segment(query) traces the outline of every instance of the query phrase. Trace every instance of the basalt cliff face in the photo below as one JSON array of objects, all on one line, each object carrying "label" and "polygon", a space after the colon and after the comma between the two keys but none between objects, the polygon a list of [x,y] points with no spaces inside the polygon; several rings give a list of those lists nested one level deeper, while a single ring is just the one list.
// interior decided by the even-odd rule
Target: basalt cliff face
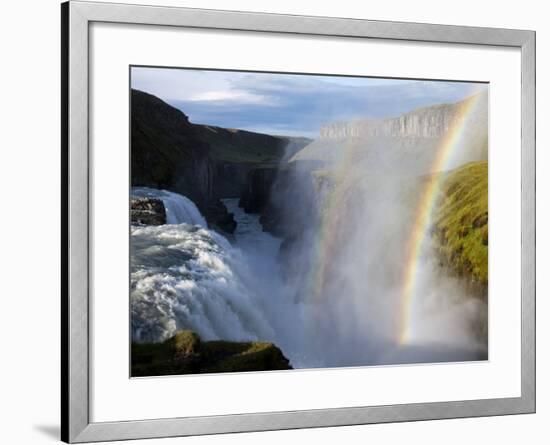
[{"label": "basalt cliff face", "polygon": [[233,232],[235,223],[219,199],[241,197],[245,192],[250,199],[258,201],[265,193],[265,184],[261,183],[262,189],[256,187],[257,182],[250,182],[258,176],[257,169],[272,168],[309,143],[309,139],[270,135],[191,123],[187,115],[151,94],[136,90],[131,91],[131,174],[132,186],[144,186],[174,191],[191,199],[205,216],[210,225],[226,232]]},{"label": "basalt cliff face", "polygon": [[[200,139],[208,144],[210,157],[215,162],[215,177],[213,194],[219,198],[230,198],[247,196],[260,202],[264,193],[263,189],[270,186],[266,181],[259,183],[256,179],[264,172],[270,170],[276,170],[280,163],[292,156],[312,141],[310,139],[299,137],[277,136],[246,131],[205,125],[196,125]],[[253,196],[258,192],[258,198]]]},{"label": "basalt cliff face", "polygon": [[443,104],[419,109],[394,118],[380,119],[364,119],[346,122],[338,122],[327,124],[320,129],[320,138],[327,139],[363,138],[374,137],[390,137],[403,138],[407,137],[420,138],[437,138],[443,136],[458,118],[460,104]]},{"label": "basalt cliff face", "polygon": [[[487,160],[488,97],[485,91],[458,103],[444,104],[416,109],[400,116],[383,119],[362,119],[344,122],[329,123],[321,128],[320,137],[294,155],[290,161],[317,161],[333,165],[344,160],[350,164],[360,164],[364,161],[381,168],[393,168],[401,164],[415,165],[415,169],[409,169],[408,173],[415,175],[428,172],[438,149],[444,144],[451,133],[457,133],[455,154],[451,168],[470,161]],[[462,126],[467,126],[467,131],[461,132]]]}]

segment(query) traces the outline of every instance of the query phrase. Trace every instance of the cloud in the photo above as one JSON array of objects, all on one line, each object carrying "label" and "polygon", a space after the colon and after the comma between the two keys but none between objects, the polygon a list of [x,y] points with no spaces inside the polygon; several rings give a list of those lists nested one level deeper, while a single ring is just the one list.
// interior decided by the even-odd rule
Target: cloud
[{"label": "cloud", "polygon": [[420,107],[446,102],[455,102],[488,87],[486,84],[458,82],[310,75],[181,69],[171,69],[138,67],[132,69],[132,87],[146,91],[159,97],[186,113],[192,122],[278,134],[300,135],[316,137],[321,126],[327,123],[368,117],[380,118],[396,116]]},{"label": "cloud", "polygon": [[271,97],[267,95],[259,94],[244,90],[231,89],[223,91],[207,91],[192,95],[189,99],[190,101],[201,102],[227,102],[245,104],[258,104],[268,106],[274,106],[278,105],[279,101],[277,97]]}]

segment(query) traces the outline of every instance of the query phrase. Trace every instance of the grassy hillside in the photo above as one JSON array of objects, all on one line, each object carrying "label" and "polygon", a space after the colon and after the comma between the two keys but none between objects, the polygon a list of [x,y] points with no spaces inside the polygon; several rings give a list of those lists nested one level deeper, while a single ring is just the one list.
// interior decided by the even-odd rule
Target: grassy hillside
[{"label": "grassy hillside", "polygon": [[223,206],[217,199],[238,197],[246,184],[250,170],[262,166],[276,166],[312,140],[303,137],[277,136],[191,123],[185,113],[150,94],[136,90],[131,90],[131,173],[133,186],[146,186],[171,190],[190,198],[199,208],[209,222],[221,227],[225,220]]},{"label": "grassy hillside", "polygon": [[229,129],[219,127],[203,125],[195,125],[199,138],[209,146],[209,154],[211,158],[218,161],[242,163],[267,163],[278,162],[286,155],[286,149],[289,144],[296,145],[301,148],[309,143],[310,139],[268,135],[243,130]]},{"label": "grassy hillside", "polygon": [[200,338],[196,333],[187,330],[178,332],[175,336],[161,343],[132,343],[132,377],[147,376],[171,375],[199,373],[237,372],[251,371],[292,369],[289,363],[280,350],[273,343],[265,342],[245,342],[215,341],[202,342]]},{"label": "grassy hillside", "polygon": [[131,90],[131,178],[133,186],[147,186],[172,190],[184,195],[193,200],[201,210],[205,210],[212,194],[212,163],[208,154],[208,145],[200,140],[194,126],[185,114],[152,95],[136,90]]},{"label": "grassy hillside", "polygon": [[[437,180],[441,181],[440,195],[434,209],[432,230],[433,244],[443,263],[459,276],[463,277],[473,284],[480,285],[480,290],[487,287],[488,279],[488,165],[487,160],[468,163],[441,176],[427,176],[404,182],[403,193],[404,203],[413,202],[420,196],[428,181]],[[380,196],[376,188],[386,183],[384,178],[377,178],[375,173],[369,176],[355,176],[351,170],[345,178],[340,190],[348,190],[340,196],[341,205],[347,203],[349,211],[358,205],[355,199],[354,190],[362,196],[361,187],[365,185],[373,196]],[[319,189],[323,184],[334,189],[335,171],[319,169],[311,173],[315,184]],[[391,238],[395,237],[397,233],[391,233]]]},{"label": "grassy hillside", "polygon": [[434,215],[434,238],[436,246],[442,257],[457,274],[468,278],[483,285],[487,285],[488,281],[488,163],[483,161],[466,164],[447,174],[442,181],[441,197]]}]

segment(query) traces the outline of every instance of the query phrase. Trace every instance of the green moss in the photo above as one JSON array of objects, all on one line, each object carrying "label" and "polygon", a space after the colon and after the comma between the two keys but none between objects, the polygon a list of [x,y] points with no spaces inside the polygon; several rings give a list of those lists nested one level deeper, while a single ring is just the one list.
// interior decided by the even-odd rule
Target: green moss
[{"label": "green moss", "polygon": [[434,214],[433,236],[436,248],[440,253],[442,258],[458,275],[467,277],[472,281],[486,286],[488,282],[488,163],[483,161],[466,164],[447,174],[442,180],[441,196]]},{"label": "green moss", "polygon": [[199,336],[192,331],[184,330],[185,331],[180,331],[173,337],[166,341],[172,345],[174,354],[177,356],[185,357],[200,353],[201,341]]},{"label": "green moss", "polygon": [[217,341],[202,342],[200,338],[195,332],[187,331],[180,331],[173,337],[161,343],[132,343],[132,377],[205,373],[234,372],[291,369],[289,363],[280,350],[273,343],[265,342],[243,342]]},{"label": "green moss", "polygon": [[254,371],[277,369],[291,369],[286,359],[278,348],[271,343],[265,342],[234,343],[223,341],[208,342],[204,351],[205,363],[203,372],[231,372]]}]

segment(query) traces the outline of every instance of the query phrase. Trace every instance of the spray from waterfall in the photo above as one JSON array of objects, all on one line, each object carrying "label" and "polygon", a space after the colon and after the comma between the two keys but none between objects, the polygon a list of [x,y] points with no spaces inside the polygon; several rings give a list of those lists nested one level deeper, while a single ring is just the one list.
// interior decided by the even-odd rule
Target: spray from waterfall
[{"label": "spray from waterfall", "polygon": [[[278,235],[267,233],[260,223],[260,215],[246,214],[235,199],[223,199],[225,206],[234,216],[238,228],[230,237],[211,230],[195,204],[186,197],[173,192],[144,187],[132,188],[132,195],[162,199],[166,209],[167,224],[159,226],[131,226],[131,287],[132,335],[134,342],[162,341],[182,329],[192,329],[205,340],[220,339],[238,341],[273,341],[290,360],[293,367],[358,366],[378,364],[477,359],[479,355],[470,337],[468,324],[471,319],[485,316],[481,303],[454,304],[464,297],[460,282],[445,276],[425,256],[429,228],[440,185],[438,174],[453,166],[453,157],[463,146],[485,97],[474,96],[456,108],[453,124],[440,138],[434,129],[414,136],[420,117],[412,116],[405,129],[406,119],[384,127],[404,134],[382,134],[382,125],[365,138],[353,137],[334,142],[317,140],[311,146],[323,149],[328,158],[314,162],[289,155],[272,189],[272,216],[279,220]],[[424,343],[416,342],[418,324],[428,332]],[[414,194],[422,183],[420,196]]]},{"label": "spray from waterfall", "polygon": [[476,95],[460,104],[453,126],[447,131],[435,155],[434,160],[429,172],[431,176],[427,181],[419,199],[413,226],[408,243],[404,273],[402,294],[403,298],[401,309],[402,316],[400,340],[403,344],[410,340],[412,325],[412,315],[414,300],[417,296],[416,291],[418,272],[423,246],[428,238],[427,234],[431,225],[431,219],[441,184],[442,172],[444,172],[451,161],[454,153],[459,148],[473,117],[476,116],[475,110],[481,103],[481,95]]},{"label": "spray from waterfall", "polygon": [[[437,180],[426,181],[426,175],[439,173],[479,156],[477,146],[482,144],[487,96],[481,93],[447,109],[449,114],[439,120],[437,129],[425,111],[399,120],[399,125],[376,121],[377,129],[367,133],[368,137],[336,137],[332,140],[318,140],[311,146],[324,156],[322,165],[316,164],[305,157],[293,159],[291,165],[296,173],[287,187],[286,215],[293,215],[303,206],[297,190],[315,190],[319,212],[317,219],[296,224],[300,234],[284,260],[298,284],[296,293],[306,304],[305,324],[316,348],[330,363],[369,364],[476,359],[485,355],[483,341],[476,340],[472,325],[486,324],[486,306],[482,301],[470,298],[464,285],[441,268],[432,255],[423,256],[426,236],[439,188]],[[411,344],[412,325],[419,327]],[[420,125],[420,118],[426,118],[427,129]]]}]

